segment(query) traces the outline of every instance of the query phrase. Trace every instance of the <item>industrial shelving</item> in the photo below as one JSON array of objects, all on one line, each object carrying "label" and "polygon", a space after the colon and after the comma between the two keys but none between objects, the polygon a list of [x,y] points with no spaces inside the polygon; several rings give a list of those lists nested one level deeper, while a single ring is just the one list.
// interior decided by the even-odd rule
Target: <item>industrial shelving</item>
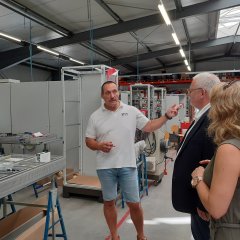
[{"label": "industrial shelving", "polygon": [[153,119],[155,117],[153,107],[154,109],[154,88],[152,85],[148,84],[135,84],[130,86],[130,99],[131,105],[136,107],[137,108],[146,115],[149,119]]}]

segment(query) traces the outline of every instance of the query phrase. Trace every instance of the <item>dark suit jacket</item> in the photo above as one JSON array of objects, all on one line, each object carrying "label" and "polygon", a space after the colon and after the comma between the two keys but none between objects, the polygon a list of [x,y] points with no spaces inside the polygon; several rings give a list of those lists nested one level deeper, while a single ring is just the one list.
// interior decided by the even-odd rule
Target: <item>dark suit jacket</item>
[{"label": "dark suit jacket", "polygon": [[172,180],[172,203],[174,208],[178,211],[192,214],[196,214],[196,208],[204,209],[201,203],[196,190],[191,187],[191,174],[194,169],[200,165],[199,161],[207,159],[211,159],[214,153],[215,149],[215,145],[212,141],[212,139],[207,136],[207,129],[209,125],[209,120],[207,115],[208,111],[201,116],[201,117],[189,133],[185,140],[182,141],[179,147],[180,150],[182,142],[185,141],[175,161]]}]

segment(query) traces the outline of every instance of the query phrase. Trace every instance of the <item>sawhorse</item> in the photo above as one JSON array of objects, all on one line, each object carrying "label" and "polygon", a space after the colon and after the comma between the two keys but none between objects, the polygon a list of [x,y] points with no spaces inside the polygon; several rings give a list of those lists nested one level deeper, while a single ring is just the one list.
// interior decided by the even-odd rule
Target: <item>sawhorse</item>
[{"label": "sawhorse", "polygon": [[[47,205],[28,203],[16,202],[12,201],[12,198],[8,196],[8,200],[7,201],[4,197],[2,202],[3,204],[3,209],[5,208],[6,210],[6,204],[10,204],[13,210],[13,206],[15,211],[15,209],[14,205],[18,205],[36,207],[45,208],[46,210],[46,219],[44,232],[43,236],[43,240],[48,240],[50,236],[52,238],[51,239],[55,240],[56,237],[61,238],[65,240],[67,240],[67,236],[65,227],[62,214],[58,196],[57,192],[57,188],[55,188],[55,184],[53,182],[52,184],[53,188],[49,191],[48,196]],[[57,224],[60,223],[61,229],[61,233],[55,233],[55,225]],[[58,217],[59,218],[55,221],[54,215],[57,211]],[[51,230],[51,233],[48,232]],[[50,222],[51,219],[51,224]]]},{"label": "sawhorse", "polygon": [[3,206],[3,218],[4,218],[9,215],[17,211],[16,210],[16,209],[13,203],[11,204],[10,204],[12,212],[8,214],[7,215],[6,201],[11,201],[12,203],[13,199],[11,194],[7,196],[7,199],[6,198],[6,197],[5,197],[1,199],[0,200],[0,209],[2,204]]},{"label": "sawhorse", "polygon": [[[43,240],[47,240],[49,236],[53,238],[51,239],[55,239],[55,237],[60,237],[64,239],[65,240],[67,240],[67,236],[66,231],[60,206],[57,192],[57,188],[55,188],[49,191],[48,200],[47,211],[46,216],[46,220],[45,227],[44,236]],[[62,232],[61,234],[55,234],[55,225],[58,223],[60,223]],[[54,216],[54,212],[56,208],[57,210],[57,211],[59,219],[56,221],[55,222]],[[50,217],[51,219],[52,225],[50,225]],[[49,231],[50,229],[52,233],[50,234],[49,235]]]}]

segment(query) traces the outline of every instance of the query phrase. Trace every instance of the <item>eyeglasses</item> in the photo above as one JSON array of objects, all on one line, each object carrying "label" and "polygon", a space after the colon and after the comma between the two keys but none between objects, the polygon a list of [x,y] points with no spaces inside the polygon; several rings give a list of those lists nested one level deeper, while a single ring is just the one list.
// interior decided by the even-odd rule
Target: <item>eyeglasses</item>
[{"label": "eyeglasses", "polygon": [[191,88],[187,89],[187,94],[190,94],[194,91],[199,90],[203,90],[203,88],[196,88],[190,89]]},{"label": "eyeglasses", "polygon": [[233,80],[228,83],[227,84],[223,86],[223,90],[227,89],[229,87],[233,84],[238,81],[240,81],[239,79],[237,80]]}]

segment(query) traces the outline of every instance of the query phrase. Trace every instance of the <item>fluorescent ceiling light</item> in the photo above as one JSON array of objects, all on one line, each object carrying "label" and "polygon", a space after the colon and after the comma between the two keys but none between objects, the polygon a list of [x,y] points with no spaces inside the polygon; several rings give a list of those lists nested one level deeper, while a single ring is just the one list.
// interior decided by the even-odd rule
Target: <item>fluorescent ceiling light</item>
[{"label": "fluorescent ceiling light", "polygon": [[158,6],[159,10],[161,13],[164,20],[166,24],[167,25],[171,25],[171,22],[167,13],[163,4],[161,2]]},{"label": "fluorescent ceiling light", "polygon": [[188,65],[187,67],[188,71],[191,71],[191,67]]},{"label": "fluorescent ceiling light", "polygon": [[180,45],[180,43],[176,34],[177,33],[172,33],[172,36],[176,44],[176,45]]},{"label": "fluorescent ceiling light", "polygon": [[179,50],[179,51],[182,57],[185,58],[185,54],[182,48]]},{"label": "fluorescent ceiling light", "polygon": [[184,62],[187,67],[189,65],[187,60],[185,58]]},{"label": "fluorescent ceiling light", "polygon": [[17,42],[21,42],[21,40],[17,38],[16,38],[4,33],[0,33],[0,36],[2,36],[6,38],[10,39]]},{"label": "fluorescent ceiling light", "polygon": [[59,53],[56,52],[49,49],[45,48],[41,46],[37,46],[37,48],[41,50],[49,53],[54,55],[59,56]]},{"label": "fluorescent ceiling light", "polygon": [[69,58],[69,60],[74,62],[79,63],[83,65],[84,65],[84,63],[80,61],[76,60],[72,58]]}]

